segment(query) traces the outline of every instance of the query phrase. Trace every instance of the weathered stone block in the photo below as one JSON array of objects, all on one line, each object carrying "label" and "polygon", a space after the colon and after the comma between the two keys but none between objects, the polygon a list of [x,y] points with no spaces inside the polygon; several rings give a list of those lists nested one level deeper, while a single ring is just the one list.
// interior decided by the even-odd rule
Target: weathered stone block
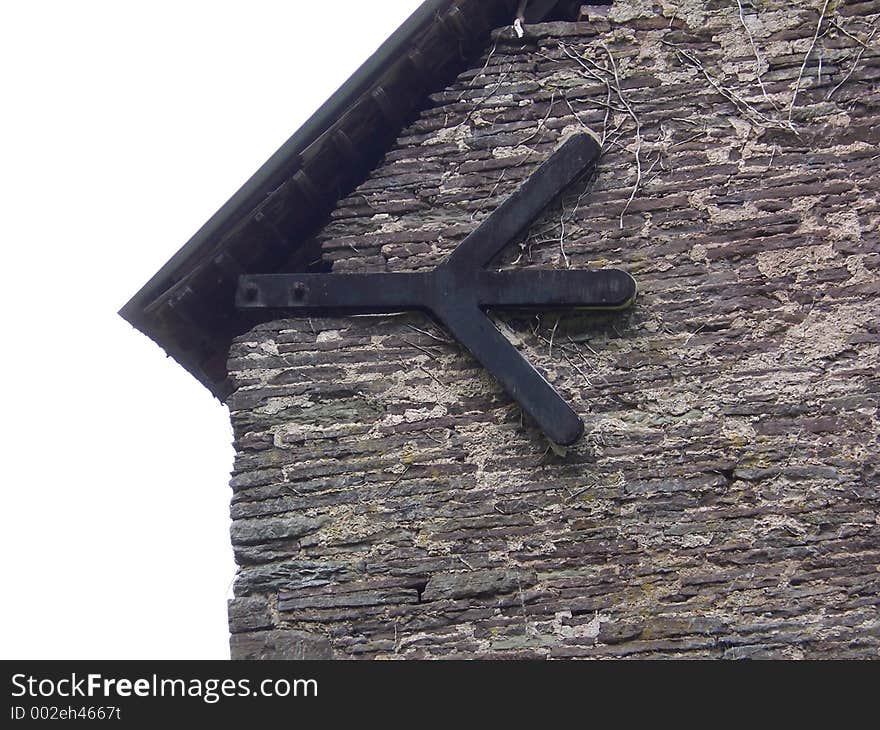
[{"label": "weathered stone block", "polygon": [[536,573],[506,569],[471,571],[439,574],[432,576],[425,587],[422,597],[423,602],[447,599],[458,599],[468,597],[480,597],[490,595],[502,595],[519,591],[536,583]]},{"label": "weathered stone block", "polygon": [[330,641],[325,636],[299,631],[275,630],[233,634],[230,641],[231,655],[232,660],[320,660],[333,659],[334,655]]},{"label": "weathered stone block", "polygon": [[318,530],[327,522],[327,518],[311,518],[293,514],[283,517],[269,517],[250,519],[240,519],[233,522],[231,528],[231,537],[233,545],[249,545],[263,543],[269,541],[300,538]]}]

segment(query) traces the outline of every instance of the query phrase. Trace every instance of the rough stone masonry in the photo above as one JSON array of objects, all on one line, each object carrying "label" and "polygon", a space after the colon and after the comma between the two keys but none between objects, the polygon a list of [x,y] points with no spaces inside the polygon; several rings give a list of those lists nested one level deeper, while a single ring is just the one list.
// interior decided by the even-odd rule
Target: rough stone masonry
[{"label": "rough stone masonry", "polygon": [[236,441],[232,537],[239,569],[229,615],[233,658],[879,657],[880,653],[880,427],[878,423],[880,188],[880,2],[748,0],[617,0],[609,7],[585,7],[581,21],[527,26],[524,39],[499,28],[474,66],[430,100],[364,184],[340,202],[318,239],[334,271],[407,271],[433,267],[572,132],[588,127],[605,148],[596,172],[564,195],[500,260],[500,267],[625,268],[640,282],[640,296],[632,312],[610,315],[493,313],[498,325],[574,406],[586,423],[586,437],[565,454],[557,453],[496,383],[440,328],[421,315],[289,319],[258,327],[236,341],[228,364],[237,389],[229,401]]}]

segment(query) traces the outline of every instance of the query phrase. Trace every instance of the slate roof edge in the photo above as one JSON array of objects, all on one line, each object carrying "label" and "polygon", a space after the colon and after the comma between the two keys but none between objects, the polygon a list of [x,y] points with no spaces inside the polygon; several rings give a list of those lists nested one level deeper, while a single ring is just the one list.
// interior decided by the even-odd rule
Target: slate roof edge
[{"label": "slate roof edge", "polygon": [[[241,223],[267,202],[276,191],[301,169],[303,151],[335,145],[331,131],[335,124],[371,94],[394,67],[413,52],[418,53],[418,44],[427,40],[432,32],[459,9],[470,11],[452,19],[460,24],[477,9],[479,15],[497,20],[503,13],[512,16],[517,0],[426,0],[378,49],[256,172],[119,311],[119,315],[158,344],[172,357],[222,400],[229,394],[225,380],[225,358],[222,345],[228,346],[231,332],[245,330],[233,314],[218,315],[215,320],[200,318],[199,306],[204,312],[216,308],[216,302],[204,300],[205,288],[202,282],[193,290],[188,284],[202,274],[202,269],[225,250],[226,241]],[[455,33],[444,27],[435,31],[449,44]],[[426,86],[421,91],[423,98],[435,90]],[[168,324],[167,316],[175,318],[173,324]]]},{"label": "slate roof edge", "polygon": [[341,115],[385,69],[389,60],[396,58],[402,49],[410,44],[413,38],[432,21],[436,13],[451,5],[454,0],[426,0],[332,96],[258,169],[160,269],[120,310],[119,314],[129,322],[147,298],[167,280],[174,277],[174,272],[207,243],[223,235],[238,218],[254,209],[262,199],[286,179],[295,170],[300,153],[332,125],[333,121]]}]

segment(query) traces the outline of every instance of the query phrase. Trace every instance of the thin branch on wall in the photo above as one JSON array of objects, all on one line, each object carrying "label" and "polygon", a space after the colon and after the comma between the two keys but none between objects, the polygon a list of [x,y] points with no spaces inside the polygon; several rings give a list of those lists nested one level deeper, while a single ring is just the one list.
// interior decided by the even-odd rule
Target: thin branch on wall
[{"label": "thin branch on wall", "polygon": [[737,0],[738,11],[740,21],[745,31],[755,56],[756,78],[765,99],[772,105],[776,107],[775,103],[769,97],[762,79],[762,60],[753,36],[747,24],[745,19],[743,6],[741,0]]},{"label": "thin branch on wall", "polygon": [[543,131],[548,120],[552,112],[555,101],[556,92],[552,91],[550,103],[546,114],[538,124],[534,132],[520,142],[519,145],[524,145],[536,137]]},{"label": "thin branch on wall", "polygon": [[555,337],[560,321],[561,317],[557,316],[557,318],[551,333],[548,349],[548,358],[552,359],[552,355],[553,345]]},{"label": "thin branch on wall", "polygon": [[753,122],[764,127],[796,131],[791,121],[781,121],[768,116],[760,111],[734,91],[723,85],[710,75],[702,63],[695,55],[675,44],[660,40],[663,44],[673,49],[681,60],[698,70],[713,89],[732,103]]},{"label": "thin branch on wall", "polygon": [[[570,50],[564,43],[560,42],[558,45],[565,55],[572,59],[581,67],[583,72],[590,78],[605,86],[606,92],[605,114],[600,145],[604,151],[609,135],[608,129],[611,110],[625,112],[624,108],[616,108],[611,104],[612,94],[612,87],[607,76],[608,70],[590,61],[596,70],[586,63],[586,59]],[[567,102],[574,115],[574,111],[566,96]],[[604,106],[599,102],[593,102],[600,106]],[[576,114],[574,116],[580,121]],[[551,57],[543,56],[548,59]]]},{"label": "thin branch on wall", "polygon": [[485,198],[479,208],[473,211],[470,217],[473,220],[484,211],[489,201],[493,200],[497,191],[504,179],[508,169],[503,169],[493,188]]},{"label": "thin branch on wall", "polygon": [[619,221],[619,225],[622,230],[624,217],[638,192],[642,183],[642,175],[641,152],[642,146],[641,123],[629,102],[624,96],[621,89],[620,81],[617,64],[609,48],[603,42],[602,46],[608,55],[615,81],[615,89],[622,104],[625,106],[628,113],[633,120],[635,125],[635,158],[637,171],[635,184],[629,198],[620,214]]},{"label": "thin branch on wall", "polygon": [[830,2],[830,0],[825,0],[822,8],[817,26],[809,47],[803,59],[789,106],[787,117],[790,124],[791,122],[795,104],[800,89],[800,85],[809,59],[814,49],[822,28]]},{"label": "thin branch on wall", "polygon": [[410,324],[405,325],[410,329],[416,332],[424,335],[436,341],[446,344],[452,344],[454,340],[452,340],[447,337],[443,337],[430,332],[426,330],[421,329]]},{"label": "thin branch on wall", "polygon": [[[640,120],[632,105],[623,93],[618,65],[610,49],[603,42],[602,47],[609,59],[609,66],[600,65],[588,58],[574,52],[565,44],[560,42],[559,47],[564,54],[576,62],[587,76],[606,86],[607,101],[605,105],[606,112],[603,127],[601,143],[603,150],[611,143],[615,142],[622,132],[620,123],[610,134],[608,129],[611,110],[618,111],[626,114],[635,124],[635,147],[634,154],[636,166],[636,178],[632,191],[619,216],[619,227],[623,228],[625,215],[642,186],[642,166],[641,155],[643,143]],[[612,94],[617,97],[621,108],[614,107],[611,102]]]},{"label": "thin branch on wall", "polygon": [[[833,95],[850,79],[858,66],[865,51],[870,49],[869,45],[874,38],[877,32],[880,28],[874,27],[866,42],[857,39],[860,47],[848,72],[840,82],[833,88],[829,92],[826,97],[829,101]],[[839,30],[843,30],[842,27],[835,23],[835,25]],[[855,38],[852,34],[844,31],[846,35]]]},{"label": "thin branch on wall", "polygon": [[471,88],[476,82],[479,77],[483,76],[497,49],[497,44],[498,43],[494,44],[487,57],[485,64],[477,74],[476,73],[467,85]]},{"label": "thin branch on wall", "polygon": [[474,114],[482,108],[484,104],[496,94],[509,76],[513,68],[513,63],[511,63],[501,77],[494,87],[489,90],[483,97],[479,99],[463,120],[455,127],[457,129],[469,123]]},{"label": "thin branch on wall", "polygon": [[[842,33],[866,50],[871,50],[869,45],[873,34],[873,32],[867,41],[862,40],[852,33],[835,19],[831,19],[829,22],[829,26],[834,28]],[[874,29],[879,18],[868,24],[868,26]]]},{"label": "thin branch on wall", "polygon": [[[570,261],[565,251],[564,242],[566,230],[565,211],[564,202],[563,200],[562,209],[562,214],[560,218],[560,226],[559,243],[560,253],[565,266],[565,268],[570,268]],[[551,349],[552,351],[552,344]]]}]

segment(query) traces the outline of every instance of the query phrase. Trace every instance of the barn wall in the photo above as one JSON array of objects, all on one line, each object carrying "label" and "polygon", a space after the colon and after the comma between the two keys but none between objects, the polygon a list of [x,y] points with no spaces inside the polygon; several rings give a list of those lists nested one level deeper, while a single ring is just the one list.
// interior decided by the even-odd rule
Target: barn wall
[{"label": "barn wall", "polygon": [[631,312],[604,316],[497,314],[498,325],[570,402],[586,422],[586,437],[564,455],[557,453],[505,393],[445,332],[421,315],[285,320],[258,327],[235,342],[229,365],[238,389],[229,401],[236,437],[232,539],[240,568],[230,609],[233,657],[877,657],[880,649],[880,486],[878,482],[878,273],[880,242],[877,26],[880,2],[831,3],[815,40],[822,2],[753,2],[703,1],[617,1],[609,12],[595,7],[585,22],[531,26],[524,41],[499,29],[478,64],[432,100],[366,182],[339,204],[319,240],[335,271],[405,271],[433,267],[571,133],[587,127],[605,142],[598,173],[568,192],[503,256],[502,267],[623,267],[638,280],[641,296]]}]

